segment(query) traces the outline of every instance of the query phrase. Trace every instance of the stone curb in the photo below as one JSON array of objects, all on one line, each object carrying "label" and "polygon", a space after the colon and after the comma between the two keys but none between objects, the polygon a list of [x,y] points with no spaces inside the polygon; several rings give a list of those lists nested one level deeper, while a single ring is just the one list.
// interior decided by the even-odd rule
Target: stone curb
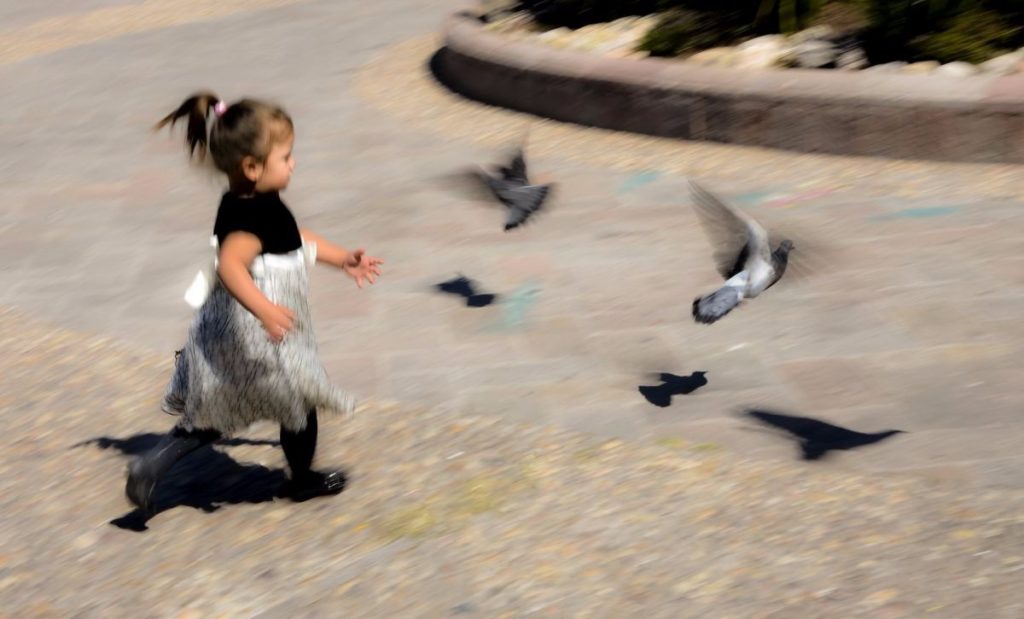
[{"label": "stone curb", "polygon": [[485,30],[479,20],[464,11],[448,18],[443,29],[444,46],[431,61],[434,73],[446,86],[465,96],[487,103],[559,120],[610,129],[681,139],[710,141],[815,153],[981,163],[1024,163],[1024,75],[962,77],[841,72],[818,70],[740,70],[692,66],[664,59],[617,59],[511,41]]}]

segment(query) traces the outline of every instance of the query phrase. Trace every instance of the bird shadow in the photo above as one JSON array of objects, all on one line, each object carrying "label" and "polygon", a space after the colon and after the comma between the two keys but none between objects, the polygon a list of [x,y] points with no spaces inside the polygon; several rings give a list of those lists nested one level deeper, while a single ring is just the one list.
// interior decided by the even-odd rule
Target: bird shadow
[{"label": "bird shadow", "polygon": [[906,433],[901,430],[887,430],[870,433],[864,433],[828,423],[814,418],[790,415],[759,409],[745,409],[744,414],[783,433],[798,443],[802,459],[812,461],[824,458],[830,451],[855,449],[882,441],[896,434]]},{"label": "bird shadow", "polygon": [[[112,520],[108,523],[126,530],[141,532],[148,530],[147,521],[157,514],[180,506],[189,507],[208,513],[218,511],[223,505],[248,503],[252,504],[270,502],[277,498],[287,478],[283,470],[269,468],[256,464],[242,464],[208,444],[178,462],[161,480],[154,495],[153,511],[148,514],[138,508]],[[115,450],[126,456],[137,456],[154,447],[164,435],[153,433],[145,433],[123,438],[111,437],[99,437],[78,443],[72,447],[94,446],[104,450]],[[278,441],[232,438],[219,440],[216,444],[229,446],[248,445],[278,445]]]},{"label": "bird shadow", "polygon": [[673,395],[683,395],[690,394],[708,383],[705,371],[696,371],[687,376],[680,376],[669,373],[661,373],[656,376],[663,384],[654,386],[639,386],[638,390],[648,402],[656,406],[664,408],[670,406]]},{"label": "bird shadow", "polygon": [[435,287],[438,291],[463,297],[467,306],[476,308],[485,307],[492,304],[497,298],[496,294],[478,292],[474,286],[474,282],[461,275],[459,277],[437,284]]}]

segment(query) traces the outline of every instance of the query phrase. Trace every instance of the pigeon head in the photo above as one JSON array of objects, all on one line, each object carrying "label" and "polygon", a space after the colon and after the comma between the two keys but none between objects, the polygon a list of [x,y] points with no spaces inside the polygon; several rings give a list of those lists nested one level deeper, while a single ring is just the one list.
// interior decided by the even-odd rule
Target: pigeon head
[{"label": "pigeon head", "polygon": [[779,244],[777,248],[772,253],[772,263],[776,270],[776,279],[780,278],[785,271],[788,263],[789,253],[794,248],[794,244],[788,239],[784,239]]}]

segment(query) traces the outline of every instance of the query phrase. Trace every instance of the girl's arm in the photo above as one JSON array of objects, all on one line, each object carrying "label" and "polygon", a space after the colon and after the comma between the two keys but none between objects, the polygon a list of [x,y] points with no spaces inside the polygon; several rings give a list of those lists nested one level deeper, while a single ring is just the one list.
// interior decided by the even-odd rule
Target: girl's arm
[{"label": "girl's arm", "polygon": [[294,318],[293,313],[286,308],[273,304],[256,286],[248,269],[249,266],[262,250],[262,246],[258,238],[249,232],[230,232],[220,249],[217,272],[226,289],[250,312],[260,320],[268,334],[273,340],[278,341],[291,329]]},{"label": "girl's arm", "polygon": [[381,275],[381,265],[383,261],[378,258],[366,255],[362,249],[350,251],[334,244],[307,229],[301,229],[300,233],[306,241],[317,243],[317,262],[326,263],[341,269],[354,279],[358,287],[362,289],[364,280],[374,285],[377,277]]},{"label": "girl's arm", "polygon": [[307,228],[300,229],[301,237],[308,242],[315,242],[317,245],[317,262],[321,262],[339,268],[343,267],[351,256],[351,252],[342,247],[332,243]]}]

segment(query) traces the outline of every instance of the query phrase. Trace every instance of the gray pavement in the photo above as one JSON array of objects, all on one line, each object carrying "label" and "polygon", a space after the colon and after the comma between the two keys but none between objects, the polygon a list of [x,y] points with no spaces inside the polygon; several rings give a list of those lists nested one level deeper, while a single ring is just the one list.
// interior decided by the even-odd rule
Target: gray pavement
[{"label": "gray pavement", "polygon": [[[877,173],[831,179],[814,169],[816,158],[734,149],[729,158],[705,145],[723,163],[697,175],[669,166],[611,166],[557,156],[542,127],[531,139],[535,168],[561,183],[552,209],[525,229],[505,235],[498,210],[449,190],[436,179],[465,165],[500,156],[496,146],[447,137],[488,123],[512,136],[525,125],[517,114],[463,120],[429,99],[423,108],[442,119],[429,130],[381,108],[351,86],[356,72],[390,45],[434,28],[451,4],[386,2],[344,10],[316,2],[240,13],[227,18],[139,32],[2,66],[4,125],[3,269],[0,302],[85,331],[104,333],[167,355],[179,345],[190,316],[181,294],[203,259],[221,180],[185,165],[178,138],[147,133],[150,123],[195,88],[209,87],[229,98],[250,94],[278,98],[297,119],[299,171],[286,197],[303,223],[345,244],[362,244],[388,260],[387,277],[372,291],[358,292],[332,272],[317,272],[314,302],[323,356],[336,380],[369,398],[407,401],[633,438],[678,438],[787,459],[792,446],[752,433],[732,416],[738,406],[758,404],[874,429],[897,427],[911,433],[862,453],[843,454],[835,464],[874,470],[934,469],[988,482],[1024,485],[1019,448],[1024,400],[1014,383],[1021,347],[1024,264],[1014,250],[1024,229],[1022,180],[986,181],[1013,168],[871,162]],[[795,270],[810,262],[811,275],[789,280],[713,327],[698,326],[687,316],[691,299],[716,283],[707,244],[690,211],[686,180],[698,176],[769,224],[799,233]],[[710,385],[662,410],[645,402],[635,389],[653,372],[689,373],[708,370]],[[461,270],[507,299],[495,307],[473,310],[431,293],[431,286]],[[594,131],[559,128],[558,141],[583,152]],[[415,77],[389,73],[375,76],[399,96]],[[857,169],[864,160],[819,157],[821,167]],[[424,58],[396,58],[394,66],[421,69]],[[266,45],[267,37],[287,40],[287,49]],[[642,140],[621,156],[645,153]]]}]

